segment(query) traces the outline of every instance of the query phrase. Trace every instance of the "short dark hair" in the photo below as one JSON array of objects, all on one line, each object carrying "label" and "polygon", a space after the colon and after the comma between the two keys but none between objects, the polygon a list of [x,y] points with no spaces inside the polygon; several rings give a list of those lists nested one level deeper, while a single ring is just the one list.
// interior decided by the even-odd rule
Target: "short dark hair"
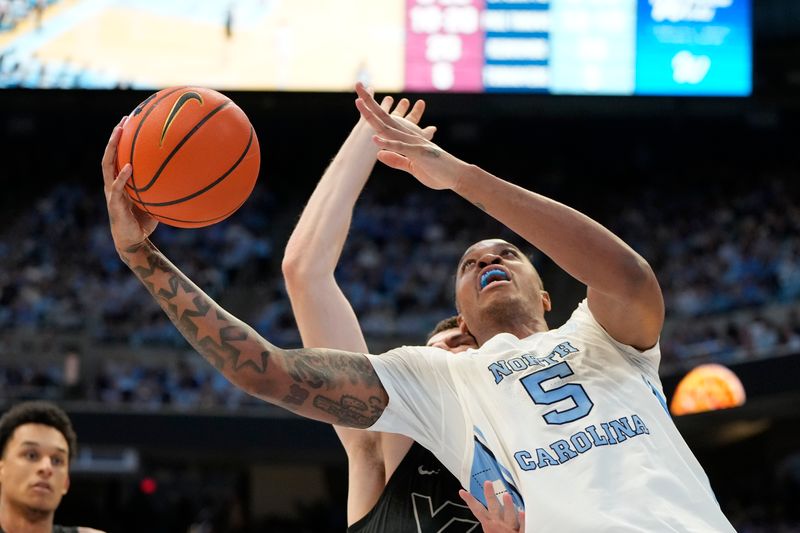
[{"label": "short dark hair", "polygon": [[435,335],[443,331],[459,327],[456,315],[444,319],[437,323],[433,330],[427,335],[426,341],[428,341]]},{"label": "short dark hair", "polygon": [[[544,291],[544,285],[540,274],[534,263],[532,254],[526,253],[519,247],[513,243],[505,241],[519,251],[521,255],[533,268],[539,283],[540,290]],[[457,290],[458,268],[451,278],[452,288],[456,310],[460,312],[457,296]],[[458,262],[459,267],[461,262],[469,249],[476,244],[483,241],[476,241],[465,250]],[[482,239],[486,241],[490,239]]]},{"label": "short dark hair", "polygon": [[49,402],[39,401],[30,401],[17,404],[7,411],[0,419],[0,458],[4,455],[7,444],[18,427],[27,424],[39,424],[51,427],[59,431],[64,437],[68,445],[69,458],[74,458],[77,446],[77,438],[71,422],[67,415],[61,408]]}]

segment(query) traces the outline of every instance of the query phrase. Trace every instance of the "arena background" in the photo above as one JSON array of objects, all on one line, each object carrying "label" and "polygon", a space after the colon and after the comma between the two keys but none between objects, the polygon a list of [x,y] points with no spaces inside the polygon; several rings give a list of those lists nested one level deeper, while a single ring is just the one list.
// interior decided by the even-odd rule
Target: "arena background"
[{"label": "arena background", "polygon": [[[720,503],[739,532],[800,531],[800,385],[800,157],[798,153],[800,106],[800,9],[792,0],[758,0],[753,7],[753,96],[746,98],[580,97],[532,95],[430,94],[425,123],[439,126],[437,141],[455,154],[512,181],[580,208],[621,235],[654,265],[667,298],[668,321],[662,339],[662,378],[668,398],[687,369],[706,361],[722,362],[739,374],[749,397],[744,407],[676,418],[676,423],[706,469]],[[147,294],[113,255],[103,203],[99,159],[112,126],[150,92],[9,89],[0,91],[0,391],[3,407],[25,398],[57,400],[73,418],[81,443],[70,492],[56,515],[61,523],[83,523],[115,532],[250,531],[328,532],[344,530],[346,459],[330,427],[302,420],[237,393],[180,339]],[[279,263],[287,237],[316,182],[357,117],[349,93],[228,92],[252,119],[262,146],[262,172],[254,197],[230,220],[204,230],[157,229],[154,240],[176,264],[220,302],[278,344],[295,347],[298,341],[281,283]],[[501,232],[483,213],[451,194],[426,190],[409,177],[378,166],[357,209],[353,230],[338,277],[356,307],[373,351],[420,341],[437,319],[452,313],[449,281],[453,263],[466,243]],[[581,296],[581,287],[534,253],[555,303],[550,325],[562,323]]]}]

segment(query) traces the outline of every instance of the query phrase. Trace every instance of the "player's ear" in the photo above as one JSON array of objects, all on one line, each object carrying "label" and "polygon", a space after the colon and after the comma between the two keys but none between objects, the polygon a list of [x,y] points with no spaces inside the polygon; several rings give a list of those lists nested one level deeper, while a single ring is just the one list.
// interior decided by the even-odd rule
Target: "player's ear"
[{"label": "player's ear", "polygon": [[540,295],[542,302],[545,313],[551,311],[552,307],[552,305],[549,293],[546,291],[542,290],[541,292],[540,290]]},{"label": "player's ear", "polygon": [[460,330],[463,334],[473,335],[469,329],[462,315],[460,313],[457,317],[457,323]]}]

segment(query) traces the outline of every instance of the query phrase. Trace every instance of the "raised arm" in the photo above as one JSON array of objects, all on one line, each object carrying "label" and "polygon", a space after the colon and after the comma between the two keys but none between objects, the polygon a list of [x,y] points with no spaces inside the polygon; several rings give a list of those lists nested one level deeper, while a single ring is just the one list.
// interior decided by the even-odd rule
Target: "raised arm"
[{"label": "raised arm", "polygon": [[377,159],[392,167],[409,172],[425,185],[435,189],[451,189],[510,228],[535,246],[576,279],[587,285],[589,305],[595,317],[615,340],[643,349],[656,344],[663,323],[664,311],[663,297],[655,275],[646,261],[614,234],[587,216],[563,204],[505,181],[475,166],[458,159],[428,140],[397,128],[394,119],[380,109],[363,86],[358,85],[357,108],[377,132],[374,140],[380,149]]},{"label": "raised arm", "polygon": [[[367,351],[367,346],[353,310],[334,278],[334,272],[342,251],[351,222],[353,209],[375,163],[378,150],[372,141],[374,130],[363,119],[358,122],[321,178],[288,242],[283,260],[282,267],[287,289],[304,346],[324,346],[353,351]],[[403,98],[391,113],[411,131],[424,112],[424,101],[418,100],[409,112],[409,101]],[[392,99],[388,97],[382,101],[382,110],[390,110]],[[434,128],[416,129],[419,133],[429,138]]]},{"label": "raised arm", "polygon": [[[353,208],[374,166],[378,150],[372,141],[374,131],[364,119],[360,119],[321,178],[306,206],[288,242],[282,264],[284,278],[296,321],[305,347],[324,346],[356,352],[367,352],[367,346],[354,311],[333,276],[351,224]],[[353,524],[372,509],[383,491],[387,477],[402,457],[396,458],[400,440],[408,443],[403,450],[410,446],[411,440],[401,435],[370,432],[338,426],[334,426],[348,456],[349,480],[347,508],[347,524]],[[405,118],[409,127],[417,123],[424,111],[424,102],[420,100],[409,110],[409,101],[401,98],[391,115]],[[391,110],[392,98],[387,96],[380,105],[385,110]],[[433,128],[427,128],[424,134],[433,134]]]},{"label": "raised arm", "polygon": [[284,350],[269,343],[250,327],[227,312],[205,294],[162,255],[148,239],[158,222],[133,206],[123,188],[132,173],[128,164],[115,176],[116,149],[122,130],[124,119],[113,131],[102,161],[105,194],[114,244],[121,258],[142,282],[189,343],[231,382],[246,392],[303,416],[329,423],[358,428],[368,428],[380,417],[388,401],[388,396],[365,354],[325,349]]}]

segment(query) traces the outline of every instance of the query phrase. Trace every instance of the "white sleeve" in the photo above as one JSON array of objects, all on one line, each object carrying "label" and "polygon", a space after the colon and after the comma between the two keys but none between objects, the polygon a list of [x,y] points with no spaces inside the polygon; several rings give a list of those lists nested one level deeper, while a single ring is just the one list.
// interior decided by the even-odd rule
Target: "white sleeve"
[{"label": "white sleeve", "polygon": [[404,434],[413,439],[431,451],[447,466],[458,464],[458,469],[463,458],[466,423],[464,412],[458,398],[449,363],[453,355],[443,349],[428,347],[410,347],[404,346],[378,356],[369,355],[370,360],[388,395],[388,405],[379,419],[369,430]]},{"label": "white sleeve", "polygon": [[658,342],[652,347],[646,350],[640,350],[634,347],[620,342],[613,338],[602,326],[593,315],[586,299],[583,299],[573,314],[570,320],[574,320],[582,323],[588,326],[597,332],[602,337],[616,348],[629,362],[633,364],[649,376],[658,379],[658,370],[661,356],[660,351],[660,347]]}]

